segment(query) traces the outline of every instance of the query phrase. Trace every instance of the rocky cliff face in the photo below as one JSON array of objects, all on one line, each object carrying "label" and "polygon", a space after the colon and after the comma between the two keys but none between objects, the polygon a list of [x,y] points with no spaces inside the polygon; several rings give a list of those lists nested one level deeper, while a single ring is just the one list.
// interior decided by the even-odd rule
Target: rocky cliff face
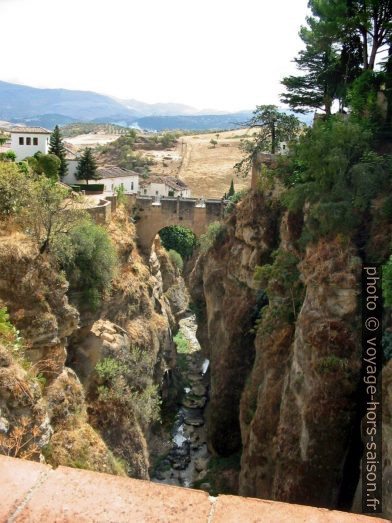
[{"label": "rocky cliff face", "polygon": [[[340,237],[311,244],[303,252],[298,243],[303,223],[302,215],[282,214],[273,202],[272,197],[253,193],[242,202],[226,223],[226,238],[200,257],[190,278],[192,295],[201,309],[200,338],[211,359],[211,397],[209,419],[209,441],[211,449],[220,454],[230,453],[242,446],[242,457],[238,491],[243,495],[330,507],[337,506],[356,405],[356,393],[359,382],[361,352],[358,321],[358,299],[360,276],[360,263],[354,244]],[[267,283],[257,285],[254,278],[255,266],[269,266]],[[263,291],[268,288],[268,303]]]},{"label": "rocky cliff face", "polygon": [[[136,247],[134,226],[119,212],[108,228],[118,252],[120,267],[110,295],[106,296],[99,311],[79,311],[68,302],[67,294],[68,284],[49,258],[41,257],[27,239],[17,235],[0,238],[0,307],[7,307],[12,322],[20,332],[24,346],[18,355],[3,347],[0,353],[0,436],[0,445],[12,439],[13,431],[28,421],[23,437],[25,442],[33,434],[30,458],[43,459],[54,465],[67,465],[113,473],[128,474],[135,477],[148,478],[149,454],[147,439],[150,418],[141,416],[132,406],[132,396],[127,408],[112,396],[104,402],[98,388],[102,385],[96,369],[98,363],[111,360],[117,369],[132,356],[136,365],[140,359],[142,380],[136,384],[141,397],[146,390],[164,394],[166,373],[175,365],[175,351],[171,333],[188,302],[187,293],[182,280],[159,243],[155,244],[150,260],[141,257]],[[22,455],[13,448],[8,454],[18,456]]]},{"label": "rocky cliff face", "polygon": [[199,323],[198,337],[211,362],[211,397],[208,412],[208,435],[211,448],[222,455],[228,455],[239,449],[241,444],[239,405],[246,378],[250,371],[254,357],[254,336],[252,330],[257,312],[257,292],[253,283],[253,272],[256,266],[266,259],[274,246],[276,237],[277,215],[268,205],[263,197],[260,195],[248,201],[249,205],[242,205],[228,222],[225,238],[220,244],[199,259],[190,277],[190,286],[194,301],[198,309]]}]

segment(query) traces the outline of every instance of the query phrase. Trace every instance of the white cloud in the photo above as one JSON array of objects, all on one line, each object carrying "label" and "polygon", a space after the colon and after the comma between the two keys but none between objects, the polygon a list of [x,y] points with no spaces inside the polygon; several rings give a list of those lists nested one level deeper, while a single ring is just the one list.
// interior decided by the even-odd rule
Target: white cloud
[{"label": "white cloud", "polygon": [[91,90],[125,98],[134,98],[148,102],[182,102],[198,107],[234,110],[252,107],[258,103],[279,103],[280,79],[296,70],[291,62],[301,46],[298,31],[305,18],[307,0],[145,0],[141,1],[127,0],[11,0],[0,0],[0,18],[8,22],[2,25],[2,41],[8,43],[7,50],[2,53],[1,79],[42,87],[59,87]]}]

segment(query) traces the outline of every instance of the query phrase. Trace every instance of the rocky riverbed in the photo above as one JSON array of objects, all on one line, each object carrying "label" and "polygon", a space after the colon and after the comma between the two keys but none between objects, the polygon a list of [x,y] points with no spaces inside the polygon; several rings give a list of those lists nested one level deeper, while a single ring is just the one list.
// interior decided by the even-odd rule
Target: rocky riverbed
[{"label": "rocky riverbed", "polygon": [[[199,343],[195,335],[197,327],[195,315],[191,314],[180,321],[180,332],[188,344],[186,352],[178,355],[182,360],[182,381],[185,385],[181,405],[179,405],[171,435],[172,437],[170,450],[164,459],[160,462],[155,471],[153,481],[175,485],[190,486],[196,481],[202,480],[206,473],[209,457],[206,440],[206,432],[204,412],[208,399],[208,385],[209,381],[208,374],[209,361],[202,355]],[[208,489],[208,484],[203,486]]]}]

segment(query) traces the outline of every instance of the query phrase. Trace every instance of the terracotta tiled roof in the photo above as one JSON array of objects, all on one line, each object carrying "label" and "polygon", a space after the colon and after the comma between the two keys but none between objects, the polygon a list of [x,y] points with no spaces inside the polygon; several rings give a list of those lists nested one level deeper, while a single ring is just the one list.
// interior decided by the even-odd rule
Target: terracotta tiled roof
[{"label": "terracotta tiled roof", "polygon": [[51,131],[48,130],[42,127],[14,127],[9,130],[10,133],[16,133],[21,134],[19,133],[28,134],[51,134]]},{"label": "terracotta tiled roof", "polygon": [[142,181],[140,185],[143,187],[150,185],[151,183],[164,184],[177,191],[182,191],[180,190],[188,189],[188,185],[180,179],[175,177],[153,175]]},{"label": "terracotta tiled roof", "polygon": [[132,176],[140,176],[137,172],[130,170],[125,169],[117,166],[105,166],[103,167],[99,167],[97,170],[98,175],[99,174],[100,179],[113,178]]}]

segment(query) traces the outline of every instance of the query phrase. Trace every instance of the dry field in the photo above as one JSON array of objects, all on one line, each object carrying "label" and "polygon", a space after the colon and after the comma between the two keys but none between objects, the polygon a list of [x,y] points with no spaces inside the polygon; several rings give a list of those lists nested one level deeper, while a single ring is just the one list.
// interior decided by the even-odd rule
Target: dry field
[{"label": "dry field", "polygon": [[90,133],[88,134],[78,135],[74,137],[70,138],[65,138],[66,142],[78,147],[78,148],[89,147],[94,147],[100,145],[104,145],[108,143],[112,142],[118,139],[120,135],[116,134]]},{"label": "dry field", "polygon": [[[250,186],[250,177],[244,178],[237,175],[233,168],[234,164],[242,158],[242,154],[239,148],[240,139],[246,135],[247,130],[234,130],[217,133],[213,133],[181,136],[178,140],[177,146],[171,150],[155,152],[149,151],[144,153],[152,157],[157,163],[151,168],[154,174],[178,176],[190,186],[192,196],[199,197],[221,198],[229,189],[232,178],[236,191]],[[218,141],[217,145],[213,147],[210,142],[211,138]]]},{"label": "dry field", "polygon": [[[229,189],[231,181],[233,178],[236,191],[250,186],[250,177],[244,178],[237,175],[233,168],[234,164],[242,158],[242,154],[239,148],[240,139],[246,134],[247,130],[233,130],[235,131],[221,132],[218,137],[214,134],[203,134],[191,136],[185,136],[179,139],[184,142],[184,157],[180,168],[179,175],[190,187],[194,196],[216,197],[221,198]],[[217,140],[218,143],[214,148],[210,143],[211,138]]]}]

